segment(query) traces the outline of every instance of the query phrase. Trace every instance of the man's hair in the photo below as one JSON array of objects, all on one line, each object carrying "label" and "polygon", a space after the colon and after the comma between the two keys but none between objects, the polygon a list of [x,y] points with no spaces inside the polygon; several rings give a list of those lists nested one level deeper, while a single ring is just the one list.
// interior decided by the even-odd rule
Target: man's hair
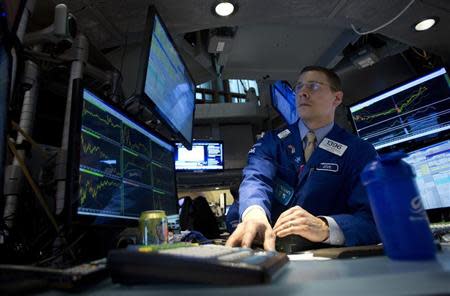
[{"label": "man's hair", "polygon": [[323,73],[327,78],[328,82],[333,90],[338,91],[342,91],[341,81],[338,75],[332,70],[324,67],[318,66],[306,66],[301,70],[300,75],[306,72],[313,71],[315,71]]}]

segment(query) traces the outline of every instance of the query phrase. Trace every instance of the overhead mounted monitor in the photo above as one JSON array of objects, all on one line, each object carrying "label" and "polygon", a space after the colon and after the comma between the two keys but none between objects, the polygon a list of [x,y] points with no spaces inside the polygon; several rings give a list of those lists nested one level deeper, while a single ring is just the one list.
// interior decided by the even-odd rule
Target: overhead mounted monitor
[{"label": "overhead mounted monitor", "polygon": [[175,167],[177,171],[215,171],[224,169],[223,146],[223,142],[219,141],[194,141],[191,150],[186,149],[181,143],[176,143],[175,162]]},{"label": "overhead mounted monitor", "polygon": [[271,92],[272,105],[280,114],[287,123],[291,124],[297,121],[298,117],[296,106],[295,98],[295,94],[290,86],[288,82],[282,81],[278,81],[272,84],[270,88]]},{"label": "overhead mounted monitor", "polygon": [[417,146],[416,143],[430,137],[441,137],[450,131],[450,78],[445,68],[440,68],[428,74],[421,76],[379,93],[350,106],[350,113],[355,130],[361,138],[373,144],[376,149],[391,148],[396,149],[408,146]]},{"label": "overhead mounted monitor", "polygon": [[155,111],[158,117],[166,123],[174,133],[178,136],[185,147],[191,148],[192,140],[192,132],[195,103],[195,84],[186,66],[161,18],[154,7],[150,6],[148,12],[146,24],[146,29],[144,33],[144,46],[143,46],[137,82],[136,95],[141,98],[141,101],[149,106],[151,110]]}]

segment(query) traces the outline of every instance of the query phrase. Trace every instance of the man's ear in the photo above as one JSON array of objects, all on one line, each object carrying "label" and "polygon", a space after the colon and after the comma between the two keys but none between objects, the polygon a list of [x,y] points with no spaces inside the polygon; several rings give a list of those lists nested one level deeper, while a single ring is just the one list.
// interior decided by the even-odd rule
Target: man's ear
[{"label": "man's ear", "polygon": [[335,98],[334,102],[334,106],[336,107],[340,105],[342,103],[343,99],[343,93],[342,91],[338,91],[334,93]]}]

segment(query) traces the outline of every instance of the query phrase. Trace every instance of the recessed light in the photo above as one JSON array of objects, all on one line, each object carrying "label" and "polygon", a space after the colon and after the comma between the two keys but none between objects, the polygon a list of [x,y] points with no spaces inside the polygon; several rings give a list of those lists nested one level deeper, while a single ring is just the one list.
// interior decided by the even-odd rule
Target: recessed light
[{"label": "recessed light", "polygon": [[215,190],[219,190],[220,188],[219,187],[215,187]]},{"label": "recessed light", "polygon": [[214,8],[214,12],[218,15],[223,17],[231,15],[235,10],[235,5],[230,2],[226,1],[220,1]]},{"label": "recessed light", "polygon": [[424,31],[429,29],[434,26],[437,22],[437,19],[435,18],[429,18],[419,21],[414,27],[414,29],[417,31]]}]

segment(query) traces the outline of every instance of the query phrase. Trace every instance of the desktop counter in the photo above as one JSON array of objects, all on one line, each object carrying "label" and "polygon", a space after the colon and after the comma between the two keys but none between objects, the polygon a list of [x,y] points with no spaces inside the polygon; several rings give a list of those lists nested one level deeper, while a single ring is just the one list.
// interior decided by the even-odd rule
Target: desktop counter
[{"label": "desktop counter", "polygon": [[[318,260],[310,260],[314,258],[303,258],[306,260],[293,260],[287,265],[273,282],[267,285],[249,286],[225,286],[189,285],[148,285],[126,286],[112,283],[110,279],[105,280],[83,291],[84,295],[173,295],[180,294],[184,296],[218,295],[255,295],[259,296],[268,295],[341,295],[441,295],[450,293],[450,246],[446,245],[437,255],[437,261],[393,261],[384,256],[348,259]],[[58,291],[49,291],[44,295],[60,295],[65,293]]]}]

